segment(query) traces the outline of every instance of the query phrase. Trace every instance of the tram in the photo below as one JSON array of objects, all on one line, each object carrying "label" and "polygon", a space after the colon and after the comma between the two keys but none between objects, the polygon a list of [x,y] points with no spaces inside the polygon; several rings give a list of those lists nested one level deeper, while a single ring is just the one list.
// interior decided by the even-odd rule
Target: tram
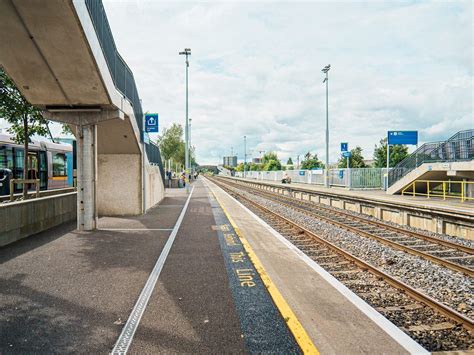
[{"label": "tram", "polygon": [[[30,140],[28,151],[28,168],[27,179],[40,179],[40,190],[54,189],[68,187],[74,185],[75,157],[75,141],[71,141],[71,144],[54,143],[45,141]],[[15,143],[11,135],[0,133],[0,172],[9,169],[12,173],[12,178],[19,179],[23,179],[24,148],[22,144]],[[0,195],[5,195],[10,193],[8,184],[3,183],[0,187]],[[16,184],[14,192],[22,192],[22,186]]]}]

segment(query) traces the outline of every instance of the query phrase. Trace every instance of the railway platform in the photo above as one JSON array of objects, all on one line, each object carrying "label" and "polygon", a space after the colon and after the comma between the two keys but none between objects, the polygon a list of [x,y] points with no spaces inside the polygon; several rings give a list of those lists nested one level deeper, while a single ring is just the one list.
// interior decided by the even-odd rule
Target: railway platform
[{"label": "railway platform", "polygon": [[381,189],[352,190],[342,187],[332,187],[328,189],[323,186],[310,184],[296,183],[286,184],[276,181],[264,181],[251,179],[235,178],[235,179],[255,182],[284,187],[290,187],[323,193],[330,193],[336,195],[345,196],[368,200],[372,200],[380,202],[398,204],[412,207],[425,208],[449,212],[463,212],[474,215],[474,203],[466,201],[462,202],[456,199],[452,199],[443,200],[438,197],[428,198],[419,196],[403,195],[388,195]]},{"label": "railway platform", "polygon": [[436,233],[446,234],[474,241],[474,204],[470,202],[462,202],[454,200],[443,200],[439,198],[433,198],[429,199],[415,196],[387,195],[383,190],[349,190],[345,188],[332,187],[328,189],[322,186],[298,183],[285,184],[275,181],[267,181],[230,177],[226,178],[251,184],[264,189],[274,190],[284,194],[289,193],[298,198],[312,200],[316,202],[351,211],[372,216],[382,220],[425,230]]},{"label": "railway platform", "polygon": [[19,241],[0,249],[0,353],[62,353],[69,352],[92,353],[262,353],[394,353],[424,352],[421,347],[340,284],[239,203],[211,182],[202,178],[193,184],[191,194],[187,195],[184,190],[168,190],[164,200],[144,216],[103,218],[99,220],[99,230],[91,232],[77,232],[70,223]]}]

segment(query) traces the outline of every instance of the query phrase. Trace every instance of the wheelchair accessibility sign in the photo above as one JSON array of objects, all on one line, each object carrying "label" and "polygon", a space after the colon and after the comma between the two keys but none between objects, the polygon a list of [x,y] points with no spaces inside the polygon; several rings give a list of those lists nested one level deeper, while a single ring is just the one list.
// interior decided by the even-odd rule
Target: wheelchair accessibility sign
[{"label": "wheelchair accessibility sign", "polygon": [[158,119],[158,114],[156,113],[148,113],[146,114],[145,115],[145,131],[151,133],[157,133],[159,132]]}]

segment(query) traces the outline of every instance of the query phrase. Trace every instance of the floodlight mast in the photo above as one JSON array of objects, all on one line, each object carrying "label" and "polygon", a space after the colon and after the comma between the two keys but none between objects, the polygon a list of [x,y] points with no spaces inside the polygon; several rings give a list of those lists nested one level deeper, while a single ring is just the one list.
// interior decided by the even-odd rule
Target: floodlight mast
[{"label": "floodlight mast", "polygon": [[189,128],[188,105],[188,76],[189,60],[188,58],[191,54],[191,48],[185,48],[184,51],[179,52],[179,55],[186,55],[186,113],[185,136],[185,181],[187,181],[186,188],[186,192],[189,193],[189,137]]},{"label": "floodlight mast", "polygon": [[325,187],[329,188],[330,187],[329,180],[329,129],[328,108],[328,72],[330,69],[330,64],[326,65],[321,71],[327,75],[322,83],[326,83],[326,157],[325,176]]}]

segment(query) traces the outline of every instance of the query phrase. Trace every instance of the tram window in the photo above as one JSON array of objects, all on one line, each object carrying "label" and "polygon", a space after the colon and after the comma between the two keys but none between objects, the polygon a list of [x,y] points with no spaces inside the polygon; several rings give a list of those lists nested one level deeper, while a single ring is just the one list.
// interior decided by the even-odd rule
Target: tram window
[{"label": "tram window", "polygon": [[53,176],[67,176],[67,174],[66,155],[61,153],[54,153],[53,158]]},{"label": "tram window", "polygon": [[12,148],[7,147],[3,146],[4,147],[0,147],[0,169],[4,169],[6,168],[12,170],[13,170],[13,155]]},{"label": "tram window", "polygon": [[15,149],[15,168],[18,169],[23,169],[24,157],[24,151],[19,149]]},{"label": "tram window", "polygon": [[42,151],[39,154],[39,170],[42,171],[47,171],[47,165],[46,156],[46,152]]}]

